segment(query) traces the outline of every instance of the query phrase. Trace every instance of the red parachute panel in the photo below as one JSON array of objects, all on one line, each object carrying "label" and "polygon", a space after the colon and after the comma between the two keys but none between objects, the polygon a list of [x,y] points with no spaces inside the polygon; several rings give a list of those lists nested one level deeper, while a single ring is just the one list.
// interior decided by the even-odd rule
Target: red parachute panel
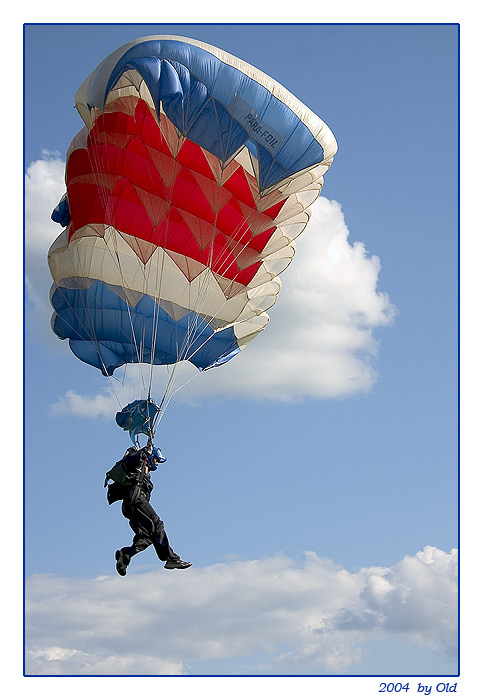
[{"label": "red parachute panel", "polygon": [[89,134],[86,149],[80,148],[72,152],[67,168],[67,179],[72,221],[69,237],[88,224],[111,225],[121,232],[162,247],[169,252],[180,254],[209,267],[218,275],[245,284],[250,282],[261,264],[260,254],[275,230],[273,219],[284,204],[285,198],[261,212],[257,206],[258,197],[254,178],[233,160],[224,173],[217,160],[191,141],[178,136],[163,114],[160,123],[150,108],[141,100],[135,105],[132,97],[119,99],[109,106],[110,111],[99,116]]}]

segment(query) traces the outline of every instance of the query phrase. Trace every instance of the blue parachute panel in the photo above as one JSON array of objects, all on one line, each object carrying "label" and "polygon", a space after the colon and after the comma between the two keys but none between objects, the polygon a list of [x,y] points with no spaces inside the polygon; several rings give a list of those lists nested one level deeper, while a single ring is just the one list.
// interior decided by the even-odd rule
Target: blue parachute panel
[{"label": "blue parachute panel", "polygon": [[71,350],[81,360],[101,370],[103,374],[110,376],[122,364],[142,362],[157,364],[172,364],[181,360],[188,360],[200,370],[207,369],[229,359],[240,350],[232,327],[215,332],[206,321],[193,311],[176,321],[148,295],[143,296],[135,306],[131,307],[118,295],[98,279],[87,288],[74,288],[54,287],[50,302],[55,310],[52,321],[53,330],[62,339],[68,338]]},{"label": "blue parachute panel", "polygon": [[125,71],[135,69],[143,78],[151,94],[158,113],[160,105],[174,125],[191,140],[225,161],[240,149],[249,139],[253,139],[262,150],[259,157],[260,189],[264,190],[291,176],[324,160],[324,149],[300,117],[258,80],[252,77],[203,48],[177,39],[148,39],[123,48],[105,60],[92,75],[86,94],[88,104],[103,109],[108,94]]},{"label": "blue parachute panel", "polygon": [[52,220],[57,223],[64,227],[66,227],[69,223],[71,218],[67,194],[65,194],[61,199],[56,207],[53,211],[51,215]]}]

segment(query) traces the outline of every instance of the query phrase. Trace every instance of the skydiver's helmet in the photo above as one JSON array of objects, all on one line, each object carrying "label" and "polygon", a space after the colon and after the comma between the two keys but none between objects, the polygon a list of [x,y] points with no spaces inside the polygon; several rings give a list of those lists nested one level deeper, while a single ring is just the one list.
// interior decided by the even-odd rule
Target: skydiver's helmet
[{"label": "skydiver's helmet", "polygon": [[157,469],[157,464],[166,462],[166,459],[159,448],[153,447],[152,451],[149,455],[148,458],[150,466],[150,471],[153,471]]}]

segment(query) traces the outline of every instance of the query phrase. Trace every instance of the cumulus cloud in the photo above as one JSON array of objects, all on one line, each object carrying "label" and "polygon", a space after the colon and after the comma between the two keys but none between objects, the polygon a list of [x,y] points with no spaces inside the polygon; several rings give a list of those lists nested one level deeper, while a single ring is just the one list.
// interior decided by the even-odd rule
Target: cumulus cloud
[{"label": "cumulus cloud", "polygon": [[321,196],[313,206],[310,223],[297,241],[297,253],[291,265],[282,275],[282,290],[276,305],[270,311],[271,320],[266,330],[233,361],[220,368],[206,373],[201,380],[189,385],[189,395],[223,393],[288,401],[305,397],[330,398],[370,390],[377,377],[375,362],[378,351],[378,342],[374,334],[377,328],[388,324],[394,319],[395,309],[387,295],[377,290],[380,261],[376,256],[370,256],[361,242],[351,243],[340,205]]},{"label": "cumulus cloud", "polygon": [[183,667],[181,663],[168,660],[161,660],[149,655],[128,654],[124,655],[108,655],[96,653],[88,653],[72,649],[66,649],[58,647],[50,647],[44,649],[28,650],[26,655],[30,666],[32,675],[36,674],[45,675],[42,669],[49,668],[48,675],[66,675],[65,667],[70,669],[67,673],[77,675],[183,675]]},{"label": "cumulus cloud", "polygon": [[[293,262],[282,276],[283,287],[277,303],[270,311],[271,321],[266,330],[234,360],[221,367],[202,374],[199,380],[191,382],[179,397],[188,400],[204,395],[225,395],[291,401],[306,397],[331,398],[370,390],[377,378],[376,366],[378,350],[377,330],[393,321],[395,310],[387,295],[378,290],[379,258],[368,253],[363,243],[349,241],[349,234],[340,205],[321,196],[312,207],[312,218],[306,230],[297,242],[297,253]],[[51,242],[60,232],[60,227],[50,220],[50,212],[64,192],[63,163],[56,154],[45,153],[42,159],[31,164],[26,175],[27,285],[29,296],[36,306],[37,323],[49,329],[50,308],[48,303],[49,275],[46,260],[46,253]],[[193,375],[193,367],[181,368],[179,380],[181,385]],[[74,402],[72,392],[64,401],[64,408],[78,409],[80,402]],[[164,384],[165,372],[156,372]]]},{"label": "cumulus cloud", "polygon": [[28,233],[26,237],[26,245],[28,252],[45,259],[46,251],[54,239],[60,232],[60,226],[51,220],[51,213],[65,191],[64,173],[65,163],[61,158],[59,153],[43,150],[41,159],[30,163],[25,178],[25,210],[26,226]]},{"label": "cumulus cloud", "polygon": [[25,285],[27,298],[33,306],[35,315],[35,327],[41,338],[50,338],[50,317],[52,312],[49,302],[49,291],[52,283],[47,262],[47,253],[51,244],[61,232],[60,226],[51,220],[51,213],[65,191],[64,172],[65,164],[58,153],[44,150],[41,159],[30,164],[25,175]]},{"label": "cumulus cloud", "polygon": [[84,417],[94,418],[103,417],[111,419],[113,414],[120,408],[114,393],[108,388],[104,392],[91,396],[87,396],[81,395],[72,390],[68,390],[64,396],[59,397],[58,401],[52,405],[51,410],[54,415],[67,415],[69,414]]},{"label": "cumulus cloud", "polygon": [[[151,675],[190,675],[191,664],[209,662],[212,674],[218,660],[232,659],[233,675],[266,674],[355,674],[370,641],[395,637],[455,660],[457,637],[457,550],[445,552],[428,545],[418,554],[406,557],[392,567],[367,567],[353,573],[309,551],[302,566],[282,555],[254,561],[239,561],[186,571],[137,573],[134,561],[127,577],[104,576],[88,581],[36,574],[26,582],[26,668],[28,674],[127,675],[131,673]],[[263,660],[253,664],[253,656]],[[408,669],[400,668],[402,676]]]}]

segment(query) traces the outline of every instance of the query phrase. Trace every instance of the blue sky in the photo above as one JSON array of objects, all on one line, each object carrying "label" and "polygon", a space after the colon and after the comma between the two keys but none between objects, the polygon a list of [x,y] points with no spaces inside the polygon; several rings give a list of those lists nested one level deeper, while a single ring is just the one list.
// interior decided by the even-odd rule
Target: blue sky
[{"label": "blue sky", "polygon": [[[457,25],[183,25],[27,25],[25,32],[26,310],[25,533],[28,669],[37,674],[334,675],[443,675],[456,673],[455,572],[458,537],[458,30]],[[130,39],[151,34],[176,34],[206,41],[248,61],[283,84],[330,126],[340,146],[293,263],[282,276],[283,288],[267,330],[231,364],[195,379],[171,404],[158,431],[158,441],[169,460],[157,473],[153,500],[176,552],[194,562],[188,572],[164,572],[150,550],[137,557],[124,580],[114,570],[114,550],[130,541],[130,531],[117,506],[106,506],[103,476],[129,444],[114,422],[112,386],[92,368],[79,362],[49,330],[47,249],[61,229],[48,219],[62,192],[63,158],[72,137],[83,125],[73,106],[76,89],[103,57]],[[146,618],[146,625],[108,634],[110,606],[118,595],[129,621]],[[317,332],[307,333],[303,315],[317,319]],[[166,624],[165,638],[153,640],[157,622]],[[185,630],[183,641],[175,631],[180,618]],[[140,588],[151,591],[147,599],[138,597]]]}]

